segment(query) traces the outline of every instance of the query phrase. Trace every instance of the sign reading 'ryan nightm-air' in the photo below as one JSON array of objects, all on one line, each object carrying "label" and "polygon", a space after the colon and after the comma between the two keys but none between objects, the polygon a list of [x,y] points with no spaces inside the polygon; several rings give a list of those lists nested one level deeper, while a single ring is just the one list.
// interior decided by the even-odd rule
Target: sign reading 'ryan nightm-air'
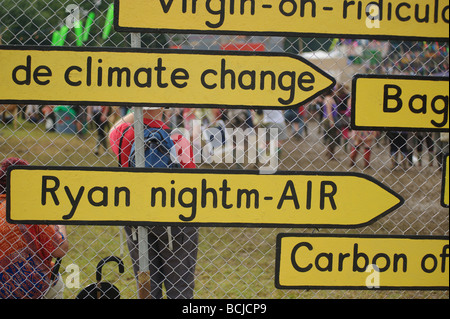
[{"label": "sign reading 'ryan nightm-air'", "polygon": [[403,199],[397,194],[369,176],[353,173],[278,172],[271,175],[240,171],[180,170],[105,168],[22,167],[18,166],[8,172],[9,186],[8,190],[7,217],[11,222],[26,223],[107,224],[173,224],[255,226],[300,226],[305,225],[327,227],[348,227],[366,225],[385,215],[403,204]]},{"label": "sign reading 'ryan nightm-air'", "polygon": [[258,52],[227,52],[166,50],[120,49],[83,49],[52,47],[7,47],[0,47],[0,102],[13,103],[58,103],[90,105],[151,105],[179,107],[206,107],[225,106],[241,108],[288,108],[300,105],[312,99],[335,84],[335,79],[301,57],[292,55]]},{"label": "sign reading 'ryan nightm-air'", "polygon": [[278,234],[277,241],[275,284],[277,288],[290,289],[429,289],[449,290],[449,236],[389,236],[355,235],[293,234]]},{"label": "sign reading 'ryan nightm-air'", "polygon": [[352,126],[357,129],[370,129],[424,131],[449,131],[449,77],[433,77],[386,75],[358,75],[353,78],[352,95]]},{"label": "sign reading 'ryan nightm-air'", "polygon": [[398,38],[431,39],[448,41],[449,31],[449,0],[360,0],[356,1],[338,0],[212,0],[205,1],[189,0],[115,0],[115,30],[120,31],[144,31],[178,33],[182,32],[189,33],[257,34],[286,36],[287,34],[319,36],[330,36],[366,38]]}]

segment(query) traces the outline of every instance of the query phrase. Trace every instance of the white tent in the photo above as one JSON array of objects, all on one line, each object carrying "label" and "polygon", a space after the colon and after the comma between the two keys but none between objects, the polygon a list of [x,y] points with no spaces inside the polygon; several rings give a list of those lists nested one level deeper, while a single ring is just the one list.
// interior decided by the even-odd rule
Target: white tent
[{"label": "white tent", "polygon": [[337,82],[350,87],[353,75],[357,73],[360,66],[355,66],[349,63],[347,57],[343,53],[338,50],[334,50],[330,52],[320,50],[318,51],[301,53],[300,56],[301,56],[312,63],[335,78]]}]

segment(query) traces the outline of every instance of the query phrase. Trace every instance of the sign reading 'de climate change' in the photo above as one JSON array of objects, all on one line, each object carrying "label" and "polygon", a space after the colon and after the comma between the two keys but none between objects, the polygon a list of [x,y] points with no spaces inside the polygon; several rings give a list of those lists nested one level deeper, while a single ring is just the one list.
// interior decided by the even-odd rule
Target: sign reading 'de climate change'
[{"label": "sign reading 'de climate change'", "polygon": [[392,75],[357,75],[353,78],[352,93],[352,127],[358,129],[372,129],[418,131],[440,131],[447,132],[449,128],[449,77],[398,76]]},{"label": "sign reading 'de climate change'", "polygon": [[198,33],[268,35],[297,35],[351,37],[357,38],[412,39],[430,39],[448,41],[449,33],[449,0],[326,0],[210,0],[205,1],[189,0],[115,0],[115,27],[117,31],[185,33]]},{"label": "sign reading 'de climate change'", "polygon": [[150,105],[180,107],[192,106],[199,107],[212,107],[223,106],[243,108],[288,108],[298,106],[312,99],[335,84],[335,79],[302,58],[293,55],[258,52],[241,52],[120,49],[82,49],[51,47],[4,47],[0,48],[0,102],[15,103],[51,103],[119,105]]},{"label": "sign reading 'de climate change'", "polygon": [[262,227],[285,226],[355,227],[368,224],[392,211],[403,204],[403,198],[369,176],[355,173],[278,172],[272,175],[263,175],[256,172],[209,170],[192,170],[101,168],[61,168],[19,167],[12,168],[8,173],[9,189],[7,207],[8,221],[20,223],[113,224],[172,224],[254,226]]},{"label": "sign reading 'de climate change'", "polygon": [[430,289],[449,290],[449,237],[439,236],[390,236],[354,235],[296,234],[278,234],[277,241],[275,283],[276,287],[282,289],[420,289]]}]

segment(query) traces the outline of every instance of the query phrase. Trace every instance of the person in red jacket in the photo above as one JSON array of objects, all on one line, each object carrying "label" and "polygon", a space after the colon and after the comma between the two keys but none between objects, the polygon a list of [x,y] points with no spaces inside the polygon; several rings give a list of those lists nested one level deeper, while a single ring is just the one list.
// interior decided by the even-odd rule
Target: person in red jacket
[{"label": "person in red jacket", "polygon": [[[149,250],[148,248],[150,279],[150,298],[159,299],[163,297],[162,286],[165,286],[167,299],[192,299],[194,291],[195,271],[198,247],[198,227],[175,227],[153,226],[147,227]],[[111,130],[109,135],[111,147],[116,156],[121,167],[129,167],[130,155],[135,136],[134,131],[134,114],[130,113],[116,123]],[[180,134],[172,134],[171,137],[174,142],[181,168],[195,168],[192,148],[189,141]],[[141,294],[142,287],[139,283],[139,255],[136,228],[126,226],[127,242],[133,264],[133,268],[138,284],[138,291],[141,298],[147,293]],[[170,129],[162,121],[164,108],[143,107],[144,125],[155,128]]]},{"label": "person in red jacket", "polygon": [[27,161],[17,158],[8,158],[0,164],[0,286],[0,299],[62,299],[64,285],[59,275],[52,276],[53,265],[52,258],[61,258],[67,253],[69,246],[65,226],[59,225],[33,225],[11,224],[6,221],[6,193],[7,189],[6,182],[6,176],[7,168],[11,166],[23,166],[28,165]]}]

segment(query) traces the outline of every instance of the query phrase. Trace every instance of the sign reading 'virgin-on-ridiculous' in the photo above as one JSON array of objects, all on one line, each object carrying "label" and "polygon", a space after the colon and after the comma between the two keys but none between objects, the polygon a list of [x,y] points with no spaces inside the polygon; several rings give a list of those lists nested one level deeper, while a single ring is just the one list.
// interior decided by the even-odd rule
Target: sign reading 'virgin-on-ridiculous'
[{"label": "sign reading 'virgin-on-ridiculous'", "polygon": [[449,33],[449,0],[443,0],[329,0],[325,1],[313,0],[210,0],[206,1],[188,0],[115,0],[115,27],[117,31],[185,33],[198,33],[268,35],[308,35],[316,37],[325,36],[332,36],[360,38],[408,39],[428,39],[448,41]]}]

